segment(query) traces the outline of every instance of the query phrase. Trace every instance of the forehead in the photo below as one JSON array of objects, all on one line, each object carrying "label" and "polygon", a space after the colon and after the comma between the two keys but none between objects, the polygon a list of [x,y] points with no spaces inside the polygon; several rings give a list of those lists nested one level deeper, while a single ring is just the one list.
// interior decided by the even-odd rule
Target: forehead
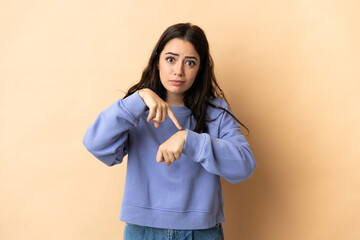
[{"label": "forehead", "polygon": [[188,41],[181,39],[177,38],[173,38],[175,39],[170,40],[165,46],[162,52],[162,54],[166,54],[168,52],[177,53],[175,54],[190,56],[194,56],[199,57],[199,56],[193,44]]}]

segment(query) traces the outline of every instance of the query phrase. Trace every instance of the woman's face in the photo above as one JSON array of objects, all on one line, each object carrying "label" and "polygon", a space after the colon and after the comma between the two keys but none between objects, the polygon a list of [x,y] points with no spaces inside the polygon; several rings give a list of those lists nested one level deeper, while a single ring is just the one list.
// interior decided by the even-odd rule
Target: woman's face
[{"label": "woman's face", "polygon": [[158,68],[161,82],[167,91],[167,98],[178,96],[183,96],[186,91],[191,87],[195,79],[199,69],[200,65],[200,57],[193,45],[189,42],[178,38],[174,38],[167,43],[164,48],[159,57]]}]

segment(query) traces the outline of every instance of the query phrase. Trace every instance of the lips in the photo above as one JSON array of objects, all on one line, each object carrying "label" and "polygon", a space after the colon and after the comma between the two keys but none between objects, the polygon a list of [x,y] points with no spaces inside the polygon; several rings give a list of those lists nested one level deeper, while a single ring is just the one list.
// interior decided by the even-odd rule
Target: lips
[{"label": "lips", "polygon": [[175,80],[170,80],[170,81],[172,84],[177,86],[185,83],[185,81]]}]

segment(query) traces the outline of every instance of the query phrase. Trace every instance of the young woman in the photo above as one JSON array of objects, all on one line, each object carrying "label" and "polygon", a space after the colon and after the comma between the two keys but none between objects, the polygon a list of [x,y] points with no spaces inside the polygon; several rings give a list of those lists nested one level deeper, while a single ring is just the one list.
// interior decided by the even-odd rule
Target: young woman
[{"label": "young woman", "polygon": [[222,191],[220,180],[220,176],[232,183],[243,181],[251,176],[256,166],[254,157],[245,138],[240,131],[240,123],[232,113],[214,76],[213,65],[205,33],[197,26],[186,23],[171,26],[162,34],[151,55],[148,65],[144,70],[140,81],[129,89],[124,99],[119,99],[100,113],[94,123],[88,128],[84,138],[84,144],[89,151],[100,160],[109,166],[121,163],[124,156],[128,154],[127,172],[120,219],[126,223],[124,239],[224,239],[221,224],[224,220]]}]

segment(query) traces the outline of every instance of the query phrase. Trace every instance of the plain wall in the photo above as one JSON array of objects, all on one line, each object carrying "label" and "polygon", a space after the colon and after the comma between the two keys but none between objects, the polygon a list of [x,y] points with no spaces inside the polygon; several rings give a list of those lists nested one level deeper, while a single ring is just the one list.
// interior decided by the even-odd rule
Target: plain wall
[{"label": "plain wall", "polygon": [[1,192],[0,239],[9,240],[38,239],[122,239],[124,224],[118,220],[126,171],[126,163],[109,168],[89,154],[82,144],[83,135],[98,113],[124,94],[130,86],[138,81],[159,36],[170,25],[180,22],[191,22],[203,28],[207,34],[215,64],[216,75],[236,115],[251,130],[248,139],[259,166],[251,179],[235,185],[223,181],[226,221],[224,225],[226,239],[267,240],[307,239],[350,240],[360,239],[360,147],[360,15],[360,2],[343,0],[207,1],[153,1],[36,0],[32,1],[0,1],[0,188]]}]

